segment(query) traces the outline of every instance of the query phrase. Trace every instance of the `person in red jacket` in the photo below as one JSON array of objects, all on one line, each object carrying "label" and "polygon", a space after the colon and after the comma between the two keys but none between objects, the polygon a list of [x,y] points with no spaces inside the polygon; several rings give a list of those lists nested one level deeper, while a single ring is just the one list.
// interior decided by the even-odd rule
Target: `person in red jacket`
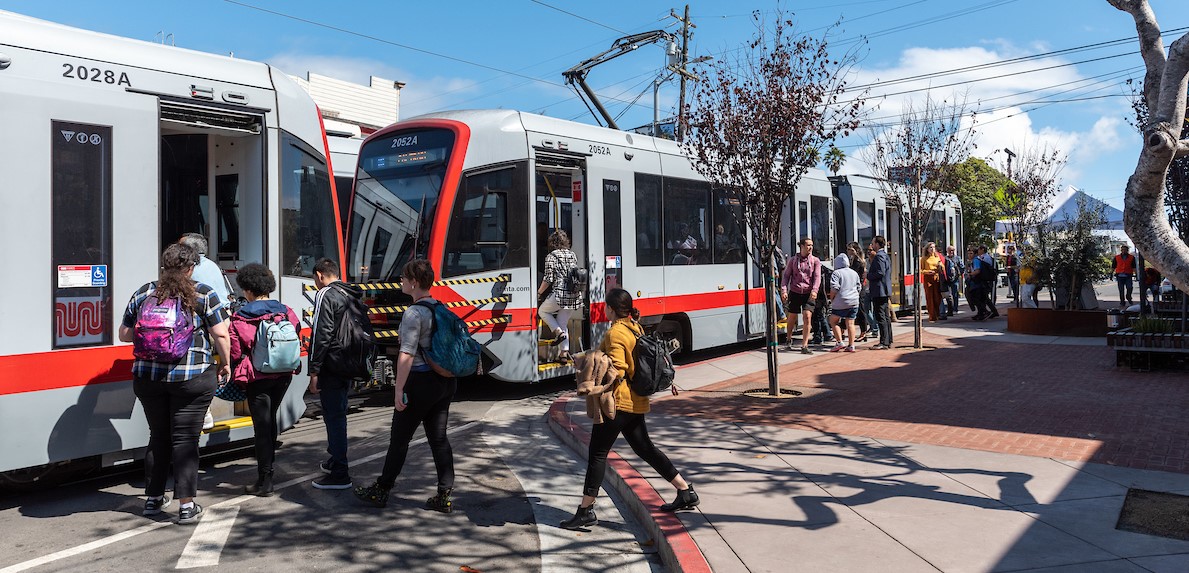
[{"label": "person in red jacket", "polygon": [[253,364],[252,357],[261,320],[273,320],[279,314],[300,330],[299,320],[293,309],[269,297],[276,288],[276,278],[266,266],[255,262],[238,269],[235,280],[249,302],[231,317],[230,331],[231,345],[232,381],[246,387],[247,401],[253,424],[258,476],[256,483],[245,488],[246,493],[264,497],[272,495],[275,452],[278,431],[276,415],[292,380],[294,372],[270,373],[257,372]]},{"label": "person in red jacket", "polygon": [[1132,296],[1133,286],[1133,279],[1136,273],[1136,260],[1134,256],[1129,253],[1129,246],[1125,245],[1121,245],[1119,255],[1114,256],[1114,275],[1117,281],[1120,301],[1120,306],[1129,306],[1133,304]]}]

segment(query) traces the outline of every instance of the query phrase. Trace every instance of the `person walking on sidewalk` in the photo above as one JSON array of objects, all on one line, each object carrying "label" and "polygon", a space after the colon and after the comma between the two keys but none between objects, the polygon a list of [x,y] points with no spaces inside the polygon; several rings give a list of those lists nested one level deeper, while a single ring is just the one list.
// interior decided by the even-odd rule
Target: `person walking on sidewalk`
[{"label": "person walking on sidewalk", "polygon": [[1018,254],[1017,254],[1015,245],[1007,245],[1005,255],[1003,259],[1004,265],[1004,269],[1008,282],[1009,290],[1008,299],[1018,299],[1019,293],[1019,273],[1020,263]]},{"label": "person walking on sidewalk", "polygon": [[323,421],[326,427],[329,459],[320,464],[320,469],[328,475],[312,483],[313,487],[320,489],[348,489],[352,487],[348,462],[347,423],[348,393],[352,384],[352,378],[339,371],[332,352],[346,313],[353,312],[351,298],[362,299],[363,291],[340,280],[338,262],[324,258],[316,262],[313,270],[315,286],[319,288],[315,301],[312,337],[309,354],[309,392],[319,396]]},{"label": "person walking on sidewalk", "polygon": [[[790,317],[799,313],[802,318],[802,340],[800,348],[801,354],[812,354],[809,345],[811,326],[818,288],[821,282],[821,261],[812,254],[814,244],[812,238],[804,237],[798,242],[799,252],[788,258],[781,276],[781,298],[787,300]],[[794,347],[791,335],[788,339],[788,347],[791,351]]]},{"label": "person walking on sidewalk", "polygon": [[[246,387],[247,401],[253,424],[255,455],[257,461],[258,477],[255,483],[244,488],[246,493],[263,497],[271,496],[273,492],[274,463],[278,430],[276,416],[292,381],[293,375],[300,371],[300,360],[295,370],[287,372],[259,372],[253,360],[257,355],[257,345],[260,341],[261,325],[266,324],[265,331],[286,321],[296,330],[300,330],[300,322],[294,310],[269,297],[276,289],[276,281],[272,272],[263,264],[253,263],[240,267],[234,278],[248,302],[231,317],[231,348],[232,380]],[[290,331],[294,336],[292,357],[300,359],[296,331]]]},{"label": "person walking on sidewalk", "polygon": [[[639,312],[634,308],[632,296],[622,289],[613,289],[606,296],[606,312],[612,324],[598,349],[609,357],[620,375],[613,392],[614,411],[603,412],[603,421],[593,425],[588,450],[588,462],[582,500],[573,517],[561,523],[559,527],[574,530],[598,523],[593,507],[606,472],[606,458],[621,432],[634,452],[677,489],[676,500],[661,506],[661,510],[671,512],[694,508],[701,502],[692,485],[684,480],[667,456],[651,441],[644,419],[650,408],[649,398],[635,393],[628,382],[635,373],[635,350],[637,338],[643,335],[643,328],[638,324]],[[600,407],[598,397],[588,397],[597,412]]]},{"label": "person walking on sidewalk", "polygon": [[[145,458],[146,483],[143,516],[158,515],[171,504],[164,491],[172,469],[174,493],[181,505],[177,522],[181,524],[197,523],[204,509],[196,502],[199,461],[199,439],[204,418],[220,381],[231,375],[227,310],[209,285],[194,282],[191,277],[200,257],[190,246],[175,244],[166,248],[162,254],[159,280],[142,285],[133,295],[126,308],[118,334],[120,341],[134,343],[132,371],[134,393],[142,404],[150,435]],[[216,352],[223,361],[218,367],[213,358]]]},{"label": "person walking on sidewalk", "polygon": [[570,250],[571,242],[566,232],[559,229],[551,234],[547,243],[550,251],[545,260],[544,275],[538,290],[538,297],[548,294],[539,307],[539,315],[550,329],[553,337],[551,345],[560,347],[559,360],[563,363],[570,362],[568,334],[568,321],[573,312],[581,306],[581,288],[572,278],[572,272],[579,267],[575,253]]},{"label": "person walking on sidewalk", "polygon": [[985,245],[979,245],[978,254],[972,262],[971,283],[970,287],[974,294],[977,313],[973,320],[978,321],[998,317],[999,314],[993,301],[992,292],[996,287],[995,264]]},{"label": "person walking on sidewalk", "polygon": [[1117,282],[1121,308],[1133,305],[1133,279],[1136,273],[1136,258],[1129,253],[1129,246],[1125,245],[1121,245],[1119,254],[1114,257],[1114,276]]},{"label": "person walking on sidewalk", "polygon": [[426,501],[426,508],[446,513],[452,512],[452,495],[455,479],[453,455],[447,432],[450,405],[457,389],[457,378],[444,376],[435,371],[425,357],[425,349],[430,347],[434,324],[433,309],[418,303],[433,305],[438,304],[428,292],[435,279],[434,270],[426,259],[413,259],[402,269],[401,290],[415,301],[403,314],[399,329],[400,353],[397,362],[394,386],[394,410],[390,433],[390,442],[381,474],[371,486],[355,488],[353,493],[360,500],[378,507],[386,507],[390,492],[403,469],[407,456],[410,442],[419,426],[423,427],[430,447],[437,476],[437,494]]},{"label": "person walking on sidewalk", "polygon": [[879,343],[873,346],[872,349],[881,350],[890,348],[893,342],[892,335],[889,303],[891,294],[891,265],[890,258],[886,250],[887,241],[885,237],[877,235],[872,240],[871,247],[876,253],[871,259],[867,275],[875,319],[879,329]]},{"label": "person walking on sidewalk", "polygon": [[[849,261],[846,254],[839,254],[834,261],[834,271],[831,278],[830,297],[831,301],[830,322],[836,343],[831,352],[855,352],[855,319],[857,315],[859,302],[859,275],[849,267]],[[843,331],[840,323],[844,323],[846,335],[847,344],[843,344]]]}]

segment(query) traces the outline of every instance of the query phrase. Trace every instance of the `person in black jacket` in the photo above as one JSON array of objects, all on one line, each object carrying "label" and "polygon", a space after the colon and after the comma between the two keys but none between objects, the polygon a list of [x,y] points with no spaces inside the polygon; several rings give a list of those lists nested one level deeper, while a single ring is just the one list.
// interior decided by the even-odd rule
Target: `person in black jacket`
[{"label": "person in black jacket", "polygon": [[352,487],[347,456],[347,422],[348,392],[352,381],[351,377],[336,372],[330,351],[345,313],[349,311],[349,297],[362,298],[363,291],[358,288],[340,281],[338,263],[324,257],[314,265],[314,283],[321,290],[316,294],[312,336],[309,354],[309,393],[319,395],[323,420],[326,427],[329,459],[320,464],[320,469],[328,475],[312,483],[314,487],[320,489],[348,489]]},{"label": "person in black jacket", "polygon": [[890,258],[886,250],[887,242],[883,236],[877,235],[872,239],[871,248],[876,251],[874,256],[870,260],[867,272],[868,286],[873,309],[874,317],[879,329],[880,342],[871,348],[875,349],[889,349],[892,344],[892,335],[889,304],[891,293],[891,267]]}]

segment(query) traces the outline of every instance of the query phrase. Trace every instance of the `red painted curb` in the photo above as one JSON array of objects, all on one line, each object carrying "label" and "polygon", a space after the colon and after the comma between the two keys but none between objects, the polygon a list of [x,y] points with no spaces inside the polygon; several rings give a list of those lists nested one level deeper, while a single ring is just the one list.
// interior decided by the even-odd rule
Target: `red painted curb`
[{"label": "red painted curb", "polygon": [[[628,462],[612,450],[607,457],[609,468],[614,469],[614,477],[608,481],[623,498],[628,500],[636,516],[652,534],[662,558],[670,570],[685,573],[711,573],[712,569],[699,548],[680,520],[675,514],[658,510],[664,502],[661,496],[643,476]],[[590,435],[584,428],[572,421],[566,410],[567,404],[574,399],[574,395],[565,395],[554,401],[548,412],[549,425],[559,437],[581,457],[586,458]]]}]

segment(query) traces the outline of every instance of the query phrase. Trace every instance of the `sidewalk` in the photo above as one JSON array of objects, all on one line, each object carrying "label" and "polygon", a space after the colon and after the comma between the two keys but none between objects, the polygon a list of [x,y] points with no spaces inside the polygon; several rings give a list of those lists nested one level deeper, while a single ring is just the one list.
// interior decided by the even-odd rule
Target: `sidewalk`
[{"label": "sidewalk", "polygon": [[[911,322],[897,323],[894,350],[805,356],[782,353],[781,387],[805,391],[804,398],[785,400],[749,399],[740,390],[767,387],[761,350],[680,368],[677,383],[689,391],[657,400],[649,417],[650,432],[686,477],[697,486],[703,502],[697,511],[680,514],[681,534],[688,532],[701,554],[671,561],[695,571],[700,563],[716,571],[1015,571],[1092,572],[1189,571],[1189,542],[1115,530],[1128,487],[1189,495],[1189,380],[1177,373],[1136,373],[1116,368],[1102,339],[1074,340],[1004,334],[1005,318],[975,324],[966,314],[926,330],[924,341],[931,349],[911,350]],[[555,405],[554,431],[579,435],[590,426],[581,400],[562,398]],[[617,453],[653,486],[647,506],[673,495],[670,487],[620,443]],[[673,530],[655,511],[663,537]]]}]

